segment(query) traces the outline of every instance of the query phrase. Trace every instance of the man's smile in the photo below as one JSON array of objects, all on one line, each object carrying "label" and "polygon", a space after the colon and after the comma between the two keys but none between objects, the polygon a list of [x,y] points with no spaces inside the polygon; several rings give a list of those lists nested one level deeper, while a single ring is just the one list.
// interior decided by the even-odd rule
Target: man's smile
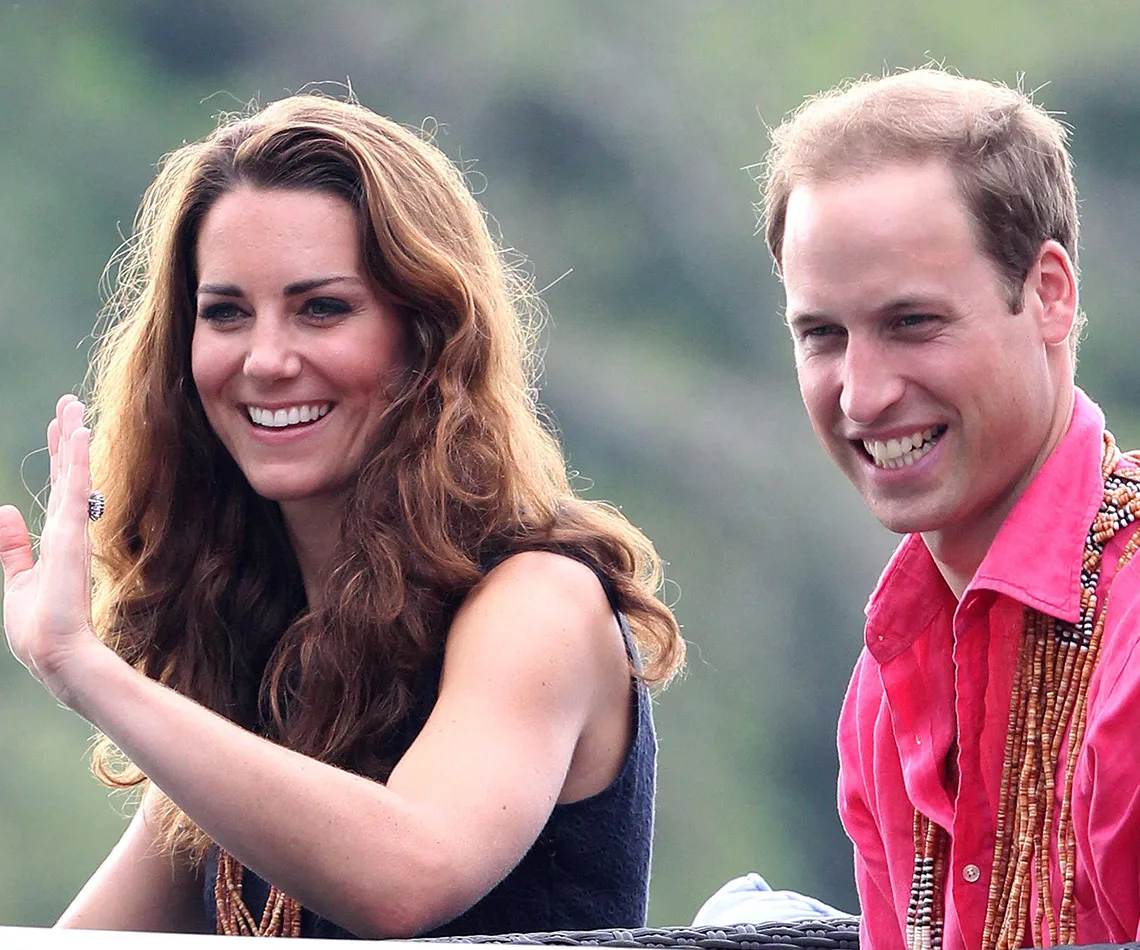
[{"label": "man's smile", "polygon": [[900,468],[912,465],[928,453],[946,430],[946,425],[937,425],[897,439],[881,440],[860,440],[864,450],[878,468]]}]

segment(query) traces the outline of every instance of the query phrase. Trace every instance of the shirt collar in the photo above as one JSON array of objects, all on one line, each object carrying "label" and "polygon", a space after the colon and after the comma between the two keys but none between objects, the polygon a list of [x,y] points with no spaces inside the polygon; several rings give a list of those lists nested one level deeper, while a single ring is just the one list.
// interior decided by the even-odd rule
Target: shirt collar
[{"label": "shirt collar", "polygon": [[940,611],[948,608],[952,613],[955,600],[920,535],[908,534],[903,539],[888,562],[865,608],[867,619],[865,630],[866,646],[876,661],[883,664],[907,649],[922,632],[927,629]]},{"label": "shirt collar", "polygon": [[1099,407],[1080,390],[1076,388],[1072,418],[1066,434],[1010,511],[967,589],[989,589],[1007,595],[1032,608],[1068,622],[1076,622],[1080,612],[1080,573],[1086,537],[1104,496],[1102,470],[1104,417]]},{"label": "shirt collar", "polygon": [[[1086,535],[1101,502],[1103,481],[1101,471],[1104,418],[1098,406],[1079,389],[1075,389],[1074,410],[1065,435],[1014,505],[963,596],[980,589],[996,591],[1067,622],[1077,621],[1080,607],[1080,571]],[[943,609],[952,613],[957,604],[920,535],[906,535],[889,561],[867,603],[866,647],[875,659],[882,664],[906,649]]]}]

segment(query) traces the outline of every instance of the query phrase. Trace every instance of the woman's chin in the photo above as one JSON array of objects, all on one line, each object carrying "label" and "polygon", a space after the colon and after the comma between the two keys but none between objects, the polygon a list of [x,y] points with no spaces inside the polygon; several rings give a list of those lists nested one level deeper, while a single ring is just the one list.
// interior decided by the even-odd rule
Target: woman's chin
[{"label": "woman's chin", "polygon": [[301,482],[283,482],[279,480],[250,480],[250,484],[256,494],[268,501],[276,502],[282,505],[326,504],[331,501],[343,498],[344,488],[338,488]]}]

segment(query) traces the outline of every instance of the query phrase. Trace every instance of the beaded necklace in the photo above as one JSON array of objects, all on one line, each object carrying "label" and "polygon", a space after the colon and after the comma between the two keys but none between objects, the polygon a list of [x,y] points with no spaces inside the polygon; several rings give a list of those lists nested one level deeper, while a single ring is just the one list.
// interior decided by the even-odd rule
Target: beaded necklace
[{"label": "beaded necklace", "polygon": [[[1104,479],[1103,501],[1086,537],[1080,576],[1080,617],[1074,626],[1026,608],[1023,635],[1012,692],[1000,790],[993,864],[982,943],[983,950],[1019,947],[1026,933],[1034,880],[1037,898],[1032,935],[1044,937],[1044,945],[1077,943],[1073,895],[1075,883],[1075,837],[1071,819],[1073,780],[1086,726],[1088,686],[1099,655],[1106,611],[1098,611],[1097,587],[1106,543],[1140,516],[1140,472],[1126,468],[1111,432],[1105,431],[1101,472]],[[950,838],[946,831],[916,811],[914,821],[915,861],[906,927],[909,950],[937,950],[941,947],[944,912],[944,885]],[[1054,821],[1054,778],[1066,732],[1069,736],[1061,809],[1056,828],[1058,859],[1062,880],[1060,909],[1053,907],[1049,853]],[[1123,567],[1140,547],[1140,532],[1135,532],[1125,546],[1117,567]],[[1132,452],[1128,457],[1135,463],[1140,456]]]},{"label": "beaded necklace", "polygon": [[260,923],[256,921],[244,901],[242,892],[244,867],[226,851],[219,848],[217,874],[215,884],[216,933],[220,935],[270,937],[299,937],[301,926],[301,905],[271,884]]}]

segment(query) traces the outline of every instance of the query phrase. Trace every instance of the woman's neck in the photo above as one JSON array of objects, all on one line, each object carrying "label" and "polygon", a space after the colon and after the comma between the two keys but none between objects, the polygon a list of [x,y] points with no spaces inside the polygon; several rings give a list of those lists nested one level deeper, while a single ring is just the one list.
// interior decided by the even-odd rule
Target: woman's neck
[{"label": "woman's neck", "polygon": [[335,549],[340,540],[343,515],[343,499],[306,499],[280,503],[286,527],[299,565],[307,600],[312,609],[323,599],[324,585]]}]

